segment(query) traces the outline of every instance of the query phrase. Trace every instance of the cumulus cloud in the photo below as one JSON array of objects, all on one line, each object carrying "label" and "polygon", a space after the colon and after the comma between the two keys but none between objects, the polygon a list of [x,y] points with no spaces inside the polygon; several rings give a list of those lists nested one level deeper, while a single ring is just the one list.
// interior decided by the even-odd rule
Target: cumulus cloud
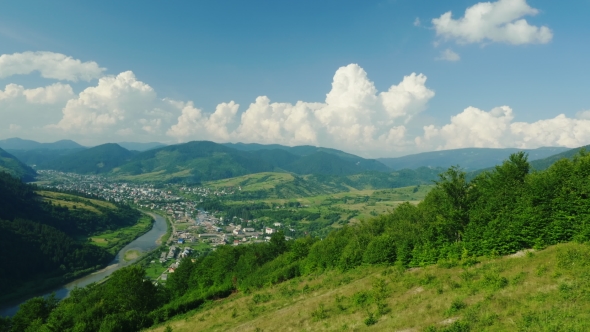
[{"label": "cumulus cloud", "polygon": [[576,118],[581,119],[583,119],[590,120],[590,110],[585,110],[587,111],[581,111],[576,113]]},{"label": "cumulus cloud", "polygon": [[192,102],[187,103],[173,102],[181,112],[176,124],[167,131],[168,135],[182,141],[207,137],[214,139],[262,143],[274,143],[290,145],[306,144],[328,146],[364,153],[375,150],[390,151],[400,146],[407,144],[405,123],[414,116],[425,109],[428,101],[434,96],[434,92],[426,87],[426,76],[414,73],[405,77],[399,84],[393,85],[386,91],[378,92],[373,82],[368,79],[367,74],[359,65],[352,64],[338,69],[334,76],[331,89],[323,102],[308,102],[300,101],[294,104],[273,102],[266,96],[260,96],[238,117],[238,105],[232,102],[218,105],[217,109],[210,115],[195,107]]},{"label": "cumulus cloud", "polygon": [[107,138],[109,134],[124,135],[146,135],[161,134],[162,127],[168,124],[172,118],[172,113],[165,108],[165,103],[156,98],[156,94],[152,87],[141,81],[137,80],[133,72],[127,71],[115,76],[107,76],[100,78],[97,85],[85,89],[74,98],[69,100],[62,111],[63,115],[62,119],[56,124],[48,126],[48,128],[59,129],[72,134],[82,134],[86,136],[99,135]]},{"label": "cumulus cloud", "polygon": [[22,99],[28,103],[39,104],[54,104],[60,102],[64,102],[73,97],[74,93],[70,85],[58,83],[53,84],[53,85],[31,89],[25,89],[23,86],[15,84],[9,84],[5,87],[4,91],[0,90],[0,101],[8,101]]},{"label": "cumulus cloud", "polygon": [[450,61],[452,62],[461,60],[459,54],[456,53],[450,49],[445,49],[447,50],[442,51],[440,55],[437,59],[438,60]]},{"label": "cumulus cloud", "polygon": [[554,146],[577,147],[590,143],[590,119],[573,119],[561,114],[554,118],[541,120],[532,123],[520,122],[513,122],[514,117],[513,110],[507,106],[500,106],[488,112],[472,107],[468,107],[462,112],[452,117],[450,123],[440,127],[432,125],[424,126],[424,135],[415,139],[416,144],[422,149],[450,149],[470,147],[480,147],[503,148],[507,147],[528,148],[535,148],[545,146]]},{"label": "cumulus cloud", "polygon": [[530,24],[522,17],[536,15],[540,11],[529,6],[525,0],[500,0],[495,2],[480,2],[466,9],[464,16],[458,19],[453,19],[451,11],[445,13],[438,18],[431,19],[437,35],[447,40],[454,40],[462,44],[488,42],[497,42],[517,45],[522,44],[547,43],[552,40],[553,32],[546,26],[539,27]]},{"label": "cumulus cloud", "polygon": [[59,80],[67,80],[76,82],[80,80],[87,81],[100,77],[106,69],[99,67],[97,63],[92,61],[85,62],[60,53],[46,52],[23,52],[25,53],[4,54],[0,56],[0,78],[5,78],[14,75],[25,75],[33,72],[38,71],[42,77]]},{"label": "cumulus cloud", "polygon": [[239,105],[232,101],[229,103],[224,103],[217,105],[215,112],[210,115],[205,114],[201,109],[195,107],[193,102],[183,102],[168,100],[169,103],[181,111],[181,115],[177,118],[177,123],[171,126],[167,132],[167,135],[177,138],[180,141],[194,139],[202,139],[226,141],[230,140],[230,135],[228,125],[233,122],[239,107]]}]

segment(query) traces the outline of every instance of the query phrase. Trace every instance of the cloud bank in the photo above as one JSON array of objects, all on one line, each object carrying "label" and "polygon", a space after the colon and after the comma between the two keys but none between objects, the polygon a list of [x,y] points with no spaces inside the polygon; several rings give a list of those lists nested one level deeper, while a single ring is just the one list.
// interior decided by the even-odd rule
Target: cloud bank
[{"label": "cloud bank", "polygon": [[544,119],[531,123],[515,121],[514,111],[507,105],[487,111],[470,106],[451,117],[448,123],[441,125],[429,124],[420,130],[411,124],[412,119],[420,117],[435,94],[424,74],[410,73],[384,91],[378,91],[363,68],[355,63],[337,69],[333,77],[331,88],[323,101],[301,101],[290,103],[273,101],[267,96],[258,96],[250,105],[242,106],[233,101],[219,103],[211,113],[198,107],[195,102],[163,98],[148,84],[139,80],[132,71],[103,76],[100,69],[95,76],[101,75],[96,83],[75,94],[70,85],[57,82],[47,86],[28,89],[18,84],[8,84],[0,93],[0,130],[8,137],[19,136],[32,139],[49,140],[71,138],[89,145],[117,141],[160,141],[169,143],[196,140],[295,145],[304,144],[336,148],[368,157],[383,157],[403,153],[413,153],[430,150],[470,147],[507,147],[534,148],[542,146],[559,146],[576,147],[590,143],[590,116],[588,111],[579,112],[574,119],[561,114],[551,119]]}]

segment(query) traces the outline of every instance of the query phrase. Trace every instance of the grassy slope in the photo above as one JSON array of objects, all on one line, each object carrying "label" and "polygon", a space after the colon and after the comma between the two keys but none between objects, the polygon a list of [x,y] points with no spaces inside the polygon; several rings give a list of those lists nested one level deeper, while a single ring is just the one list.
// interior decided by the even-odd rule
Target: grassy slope
[{"label": "grassy slope", "polygon": [[[261,290],[252,294],[236,294],[226,299],[208,303],[200,309],[178,317],[151,331],[163,331],[168,324],[175,332],[190,331],[388,331],[467,331],[466,327],[473,331],[554,331],[558,330],[579,331],[590,331],[590,302],[588,298],[590,283],[587,277],[590,249],[587,245],[569,243],[555,246],[533,253],[522,253],[500,258],[481,258],[479,263],[470,267],[457,267],[432,266],[420,269],[400,270],[394,267],[362,267],[346,272],[330,271],[316,276],[299,278]],[[384,295],[385,314],[376,316],[376,324],[369,326],[364,324],[369,312],[376,313],[373,293]],[[377,291],[375,280],[385,280],[385,290]],[[368,300],[363,303],[363,293]]]},{"label": "grassy slope", "polygon": [[[91,243],[100,247],[107,249],[110,253],[115,254],[128,243],[150,230],[152,226],[152,218],[144,214],[134,225],[106,231],[102,233],[92,235],[90,238]],[[95,207],[98,206],[113,210],[117,209],[115,205],[109,202],[82,197],[64,193],[45,191],[37,191],[36,193],[40,195],[44,201],[48,201],[55,205],[59,205],[71,209],[84,209],[97,214],[103,213]]]}]

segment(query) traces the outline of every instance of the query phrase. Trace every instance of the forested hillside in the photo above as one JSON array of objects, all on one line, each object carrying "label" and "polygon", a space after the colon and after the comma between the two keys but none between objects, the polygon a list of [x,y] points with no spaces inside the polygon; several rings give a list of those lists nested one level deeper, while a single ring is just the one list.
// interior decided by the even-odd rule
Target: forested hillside
[{"label": "forested hillside", "polygon": [[106,264],[113,259],[113,255],[106,250],[85,242],[74,240],[79,237],[85,239],[89,235],[106,230],[134,224],[140,216],[138,212],[126,206],[108,208],[98,205],[93,205],[93,211],[81,208],[76,210],[76,205],[90,204],[82,196],[71,202],[72,209],[43,199],[34,192],[34,188],[7,174],[0,172],[0,252],[4,253],[0,257],[0,302],[55,285]]},{"label": "forested hillside", "polygon": [[67,154],[59,157],[39,164],[37,168],[44,169],[51,169],[66,172],[72,172],[82,174],[101,174],[109,172],[115,168],[129,161],[135,153],[125,149],[114,143],[108,143],[91,148],[76,152]]},{"label": "forested hillside", "polygon": [[25,164],[9,153],[1,149],[0,150],[0,172],[5,172],[24,181],[33,181],[37,173],[30,167]]},{"label": "forested hillside", "polygon": [[[391,213],[334,231],[322,240],[309,237],[288,241],[279,233],[273,235],[269,243],[233,247],[224,246],[205,256],[198,257],[194,263],[186,258],[164,286],[155,286],[144,280],[144,271],[137,267],[118,271],[108,283],[79,291],[52,310],[43,311],[23,310],[14,318],[14,322],[40,329],[44,326],[63,331],[85,330],[90,331],[132,331],[167,320],[176,315],[198,308],[208,301],[225,297],[235,292],[250,292],[300,276],[315,276],[331,271],[348,271],[364,265],[393,264],[401,268],[428,266],[437,263],[441,266],[470,266],[478,263],[478,257],[504,255],[528,248],[541,248],[558,243],[572,241],[586,242],[590,240],[590,155],[582,153],[571,160],[562,159],[543,172],[532,173],[525,153],[512,154],[502,165],[467,182],[462,171],[454,167],[441,174],[434,188],[419,205],[402,204]],[[353,300],[359,303],[374,303],[367,310],[366,325],[376,324],[387,309],[382,291]],[[504,288],[509,281],[497,272],[491,271],[481,278],[491,287]],[[565,264],[574,264],[588,255],[575,252],[564,258]],[[478,322],[466,319],[456,324],[464,332]],[[451,313],[461,310],[466,305],[459,300],[450,306]],[[320,320],[328,314],[325,309],[320,307],[315,315]],[[588,282],[575,286],[590,290]],[[269,300],[259,296],[256,304]],[[289,284],[281,288],[289,295]],[[528,317],[536,317],[542,313],[532,312]],[[562,287],[566,291],[573,286],[567,284]],[[532,320],[524,326],[536,326]]]}]

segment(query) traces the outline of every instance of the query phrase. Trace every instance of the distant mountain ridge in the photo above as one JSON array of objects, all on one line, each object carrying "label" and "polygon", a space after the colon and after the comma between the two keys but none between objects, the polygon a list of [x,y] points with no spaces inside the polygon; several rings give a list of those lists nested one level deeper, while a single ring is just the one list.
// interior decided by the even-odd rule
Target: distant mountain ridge
[{"label": "distant mountain ridge", "polygon": [[52,169],[67,172],[71,172],[83,174],[101,174],[110,172],[115,168],[129,161],[132,156],[136,154],[114,143],[108,143],[102,145],[65,155],[41,164],[40,163],[39,168],[46,169]]},{"label": "distant mountain ridge", "polygon": [[298,174],[350,175],[367,171],[390,171],[387,167],[377,161],[363,158],[345,153],[339,150],[310,147],[297,147],[293,148],[280,146],[261,147],[252,147],[248,149],[237,149],[227,145],[206,141],[195,141],[187,143],[161,147],[142,152],[133,152],[113,143],[103,145],[70,154],[40,165],[40,168],[87,174],[110,174],[121,178],[166,181],[183,181],[196,182],[221,179],[262,172],[277,171],[290,172]]},{"label": "distant mountain ridge", "polygon": [[71,140],[61,140],[51,143],[42,143],[31,140],[22,139],[18,138],[10,138],[8,139],[0,140],[0,148],[7,150],[31,150],[40,149],[55,150],[78,149],[85,148],[85,147]]},{"label": "distant mountain ridge", "polygon": [[470,148],[447,150],[427,152],[394,158],[378,158],[377,160],[393,169],[397,170],[406,168],[413,169],[420,167],[438,167],[447,168],[451,166],[457,165],[466,170],[470,171],[492,167],[500,164],[510,156],[510,154],[522,151],[526,152],[529,156],[529,160],[534,160],[541,159],[570,150],[570,148],[562,147],[542,147],[537,149],[527,149],[507,148],[503,149],[485,148]]}]

